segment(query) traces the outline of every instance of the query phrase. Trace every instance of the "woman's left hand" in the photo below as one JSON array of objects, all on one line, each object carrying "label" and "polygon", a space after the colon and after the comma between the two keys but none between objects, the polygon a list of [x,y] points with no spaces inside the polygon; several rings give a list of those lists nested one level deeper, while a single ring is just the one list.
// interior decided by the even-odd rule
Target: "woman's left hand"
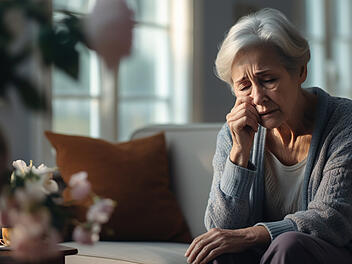
[{"label": "woman's left hand", "polygon": [[251,243],[248,234],[249,228],[232,230],[227,229],[213,228],[206,233],[201,235],[194,239],[186,252],[185,256],[188,257],[187,262],[194,264],[205,264],[209,262],[219,256],[225,253],[235,253],[243,251],[250,247]]}]

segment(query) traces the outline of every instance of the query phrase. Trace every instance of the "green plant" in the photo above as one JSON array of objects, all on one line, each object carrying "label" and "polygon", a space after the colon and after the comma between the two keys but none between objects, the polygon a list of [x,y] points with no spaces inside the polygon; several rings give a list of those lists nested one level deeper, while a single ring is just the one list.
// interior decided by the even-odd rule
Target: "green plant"
[{"label": "green plant", "polygon": [[27,76],[24,76],[19,69],[29,60],[35,59],[44,67],[54,66],[63,71],[74,79],[78,79],[79,67],[79,53],[76,48],[78,43],[88,46],[82,30],[82,17],[67,11],[61,11],[62,18],[58,21],[53,21],[51,12],[48,3],[51,1],[17,0],[1,0],[0,6],[0,98],[7,100],[8,89],[12,87],[16,89],[26,107],[33,110],[47,110],[46,100],[44,90],[40,89],[40,85]]}]

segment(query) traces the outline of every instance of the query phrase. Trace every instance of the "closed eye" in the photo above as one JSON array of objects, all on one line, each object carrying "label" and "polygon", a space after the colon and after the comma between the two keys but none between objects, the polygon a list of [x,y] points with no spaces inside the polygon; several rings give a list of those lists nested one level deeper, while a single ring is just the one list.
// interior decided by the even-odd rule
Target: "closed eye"
[{"label": "closed eye", "polygon": [[243,92],[247,91],[249,88],[250,90],[251,84],[252,86],[251,82],[247,81],[249,80],[245,80],[241,82],[240,82],[237,87],[238,91]]},{"label": "closed eye", "polygon": [[240,92],[241,91],[244,91],[250,88],[250,85],[246,85],[248,86],[243,86],[239,87]]},{"label": "closed eye", "polygon": [[276,83],[278,79],[276,78],[272,78],[270,79],[265,79],[261,81],[263,86],[268,89],[271,89],[275,87],[276,85]]},{"label": "closed eye", "polygon": [[263,80],[264,83],[271,83],[276,81],[276,79],[270,79],[266,80]]}]

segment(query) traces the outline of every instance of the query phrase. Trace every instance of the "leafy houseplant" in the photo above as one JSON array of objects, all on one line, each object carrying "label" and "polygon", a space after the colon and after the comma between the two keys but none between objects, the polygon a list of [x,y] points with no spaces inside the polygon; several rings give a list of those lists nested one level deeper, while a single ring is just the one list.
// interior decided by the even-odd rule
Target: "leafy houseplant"
[{"label": "leafy houseplant", "polygon": [[2,73],[0,77],[0,97],[5,98],[10,87],[14,87],[19,94],[24,104],[29,108],[35,110],[47,110],[47,106],[43,89],[39,89],[40,84],[25,72],[29,66],[34,64],[37,66],[43,64],[44,67],[54,65],[59,68],[72,77],[78,79],[79,55],[76,49],[76,44],[79,42],[85,43],[82,35],[79,30],[79,18],[67,12],[64,19],[56,23],[52,23],[50,10],[48,5],[49,1],[11,0],[6,0],[0,2],[0,46],[0,69]]},{"label": "leafy houseplant", "polygon": [[129,54],[131,48],[133,21],[133,13],[127,6],[124,0],[97,0],[92,12],[84,17],[65,10],[60,11],[62,19],[53,22],[48,0],[0,0],[0,72],[0,98],[6,100],[7,91],[11,87],[15,87],[26,107],[35,110],[44,110],[48,108],[41,83],[33,79],[33,75],[28,71],[33,65],[48,68],[53,65],[74,79],[78,80],[79,66],[79,53],[77,49],[78,44],[94,50],[103,58],[109,68],[114,68],[122,57]]}]

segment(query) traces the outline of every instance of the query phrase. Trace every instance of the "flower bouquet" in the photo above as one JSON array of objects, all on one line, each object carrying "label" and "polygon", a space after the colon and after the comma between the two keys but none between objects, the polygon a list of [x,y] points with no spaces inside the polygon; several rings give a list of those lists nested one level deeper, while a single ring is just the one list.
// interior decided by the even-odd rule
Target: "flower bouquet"
[{"label": "flower bouquet", "polygon": [[71,202],[64,203],[57,182],[53,180],[53,174],[56,168],[49,168],[42,164],[37,168],[30,162],[29,167],[23,160],[18,160],[13,162],[14,171],[13,171],[9,185],[5,187],[0,196],[0,224],[3,228],[3,238],[0,242],[5,246],[10,246],[15,257],[22,260],[27,260],[35,261],[42,259],[50,258],[58,254],[58,243],[62,240],[61,236],[67,224],[74,224],[73,239],[79,243],[92,244],[98,240],[102,224],[108,222],[116,203],[110,199],[106,199],[99,197],[92,192],[87,173],[81,172],[72,175],[67,185],[68,190],[73,200],[80,200],[89,198],[91,201],[91,205],[88,209],[86,215],[86,221],[82,223],[71,217],[68,209]]}]

